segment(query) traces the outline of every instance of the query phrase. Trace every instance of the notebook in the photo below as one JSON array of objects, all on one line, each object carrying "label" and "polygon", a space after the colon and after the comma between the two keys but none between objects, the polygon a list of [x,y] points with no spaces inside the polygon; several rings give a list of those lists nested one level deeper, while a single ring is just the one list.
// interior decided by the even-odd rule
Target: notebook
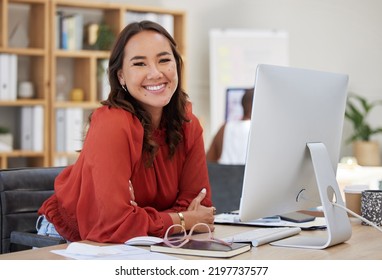
[{"label": "notebook", "polygon": [[251,248],[250,244],[238,243],[233,243],[229,246],[215,242],[207,241],[189,240],[184,246],[180,248],[176,248],[170,247],[164,243],[160,243],[151,245],[150,249],[152,252],[156,252],[174,254],[190,255],[206,257],[229,258],[240,254],[250,250]]}]

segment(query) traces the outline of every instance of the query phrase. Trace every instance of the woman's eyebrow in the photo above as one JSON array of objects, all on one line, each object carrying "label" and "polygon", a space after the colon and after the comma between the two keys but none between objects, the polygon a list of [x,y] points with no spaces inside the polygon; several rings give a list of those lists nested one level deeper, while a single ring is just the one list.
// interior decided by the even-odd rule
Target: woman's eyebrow
[{"label": "woman's eyebrow", "polygon": [[171,55],[172,54],[166,51],[165,51],[160,53],[156,56],[158,57],[167,55]]},{"label": "woman's eyebrow", "polygon": [[135,56],[131,58],[130,61],[137,60],[141,60],[147,58],[144,56]]},{"label": "woman's eyebrow", "polygon": [[[139,60],[146,59],[146,56],[145,56],[137,55],[139,56],[135,56],[130,59],[130,61]],[[157,56],[158,57],[169,55],[171,55],[171,53],[166,51],[165,51],[158,53]]]}]

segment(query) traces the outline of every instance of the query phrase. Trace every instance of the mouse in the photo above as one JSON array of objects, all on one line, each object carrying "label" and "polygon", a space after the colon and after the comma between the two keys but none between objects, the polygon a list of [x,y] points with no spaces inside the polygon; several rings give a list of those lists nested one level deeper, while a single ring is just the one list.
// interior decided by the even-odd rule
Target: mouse
[{"label": "mouse", "polygon": [[158,237],[152,236],[138,236],[130,239],[125,242],[126,245],[134,245],[147,246],[163,242],[163,239]]}]

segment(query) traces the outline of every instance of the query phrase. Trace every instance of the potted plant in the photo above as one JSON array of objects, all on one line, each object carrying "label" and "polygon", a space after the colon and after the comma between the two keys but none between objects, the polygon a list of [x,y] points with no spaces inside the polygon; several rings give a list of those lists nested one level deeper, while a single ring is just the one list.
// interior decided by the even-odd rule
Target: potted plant
[{"label": "potted plant", "polygon": [[13,148],[13,137],[11,133],[10,132],[9,128],[1,126],[0,127],[0,152],[3,151],[11,151]]},{"label": "potted plant", "polygon": [[97,39],[95,43],[96,48],[100,50],[110,50],[110,48],[111,48],[115,38],[115,36],[112,31],[112,30],[107,24],[101,23],[99,26],[98,30]]},{"label": "potted plant", "polygon": [[371,138],[373,136],[382,132],[382,127],[372,128],[368,122],[368,116],[372,109],[379,105],[382,105],[382,100],[370,102],[365,98],[353,93],[348,96],[345,114],[345,118],[351,122],[353,127],[353,132],[347,140],[346,143],[353,143],[353,152],[359,165],[378,166],[381,164],[379,150],[379,143]]}]

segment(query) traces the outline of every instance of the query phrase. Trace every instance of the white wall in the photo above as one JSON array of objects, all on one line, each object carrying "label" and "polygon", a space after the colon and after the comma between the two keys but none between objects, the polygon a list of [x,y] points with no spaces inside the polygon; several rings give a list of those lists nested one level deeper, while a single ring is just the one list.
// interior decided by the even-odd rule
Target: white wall
[{"label": "white wall", "polygon": [[[371,99],[382,98],[382,38],[381,33],[382,19],[381,15],[382,7],[382,1],[378,0],[230,0],[122,0],[106,1],[102,2],[119,2],[140,5],[156,6],[187,11],[187,67],[188,71],[187,90],[194,104],[194,110],[201,119],[205,127],[205,140],[208,147],[212,136],[209,130],[209,53],[208,36],[210,28],[242,28],[265,29],[280,29],[289,32],[290,50],[289,62],[291,66],[309,68],[320,70],[346,73],[350,75],[349,91],[354,91]],[[382,125],[382,109],[375,111],[372,117],[372,124]],[[341,155],[351,155],[351,146],[343,144]],[[344,139],[349,135],[350,123],[345,122],[344,131]]]}]

